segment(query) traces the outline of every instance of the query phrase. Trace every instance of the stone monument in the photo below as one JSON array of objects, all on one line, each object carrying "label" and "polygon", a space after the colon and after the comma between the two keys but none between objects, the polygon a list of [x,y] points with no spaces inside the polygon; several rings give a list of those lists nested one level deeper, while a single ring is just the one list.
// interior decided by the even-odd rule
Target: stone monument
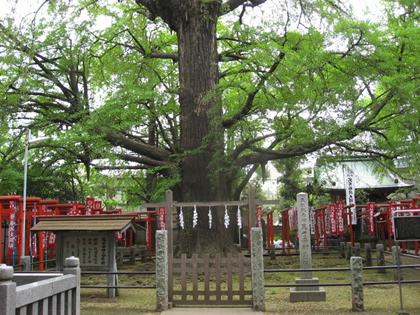
[{"label": "stone monument", "polygon": [[[299,249],[300,261],[300,269],[312,269],[311,239],[308,201],[308,197],[306,193],[299,193],[297,196],[298,222]],[[326,301],[326,293],[324,289],[314,285],[319,283],[319,279],[315,277],[312,277],[312,271],[301,271],[301,277],[296,278],[296,284],[301,285],[290,289],[290,301],[293,302],[318,301]],[[308,287],[303,285],[308,284]]]}]

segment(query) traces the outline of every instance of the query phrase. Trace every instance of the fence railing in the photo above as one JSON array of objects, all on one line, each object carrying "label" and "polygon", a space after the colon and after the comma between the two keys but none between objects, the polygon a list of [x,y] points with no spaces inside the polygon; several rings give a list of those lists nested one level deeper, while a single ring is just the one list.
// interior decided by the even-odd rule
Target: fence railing
[{"label": "fence railing", "polygon": [[63,314],[80,315],[80,276],[79,259],[74,257],[68,257],[66,261],[63,273],[26,273],[14,274],[13,267],[2,264],[0,266],[0,296],[1,300],[0,315],[31,314]]},{"label": "fence railing", "polygon": [[[346,267],[340,268],[322,268],[300,269],[265,269],[263,273],[274,273],[285,272],[289,273],[298,272],[337,272],[350,271],[350,282],[319,283],[309,284],[311,283],[300,284],[296,283],[290,284],[283,283],[279,284],[272,283],[263,285],[267,288],[282,287],[289,287],[293,288],[302,287],[315,287],[338,286],[352,286],[352,309],[355,311],[364,311],[363,287],[367,285],[382,285],[399,284],[401,311],[402,307],[401,284],[416,283],[420,283],[420,280],[404,280],[400,269],[411,268],[420,269],[420,264],[410,264],[402,265],[400,250],[398,246],[392,247],[392,262],[386,261],[384,256],[385,252],[382,244],[376,245],[376,260],[377,266],[372,266],[372,261],[370,243],[362,251],[359,244],[355,244],[353,248],[350,243],[345,244],[340,243],[339,257],[344,257],[350,261],[350,268]],[[394,276],[394,280],[388,281],[363,281],[363,271],[368,270],[377,270],[378,273],[384,273],[388,269],[393,269]],[[391,263],[392,265],[385,265],[385,263]],[[419,258],[418,256],[410,256],[412,257]],[[363,261],[366,263],[363,268]],[[275,259],[274,255],[271,259]],[[364,257],[361,256],[363,252]]]},{"label": "fence railing", "polygon": [[[301,269],[265,269],[263,273],[280,273],[284,272],[288,273],[301,272],[330,272],[351,271],[351,267],[343,267],[339,268],[323,268]],[[264,284],[265,287],[296,287],[303,286],[301,287],[316,286],[350,286],[353,284],[350,282],[339,282],[335,283],[327,283],[305,284]],[[388,266],[383,266],[363,267],[362,270],[379,270],[405,268],[420,268],[420,264],[416,264],[412,265],[404,265],[398,266],[394,265]],[[363,285],[389,284],[408,283],[420,283],[420,280],[392,280],[390,281],[364,281]]]}]

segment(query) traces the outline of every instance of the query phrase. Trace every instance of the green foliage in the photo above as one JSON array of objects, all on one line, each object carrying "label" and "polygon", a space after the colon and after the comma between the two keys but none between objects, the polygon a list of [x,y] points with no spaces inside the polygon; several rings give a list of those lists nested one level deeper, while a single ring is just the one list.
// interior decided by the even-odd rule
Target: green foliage
[{"label": "green foliage", "polygon": [[[420,167],[418,123],[419,66],[420,36],[418,30],[419,4],[413,0],[385,1],[384,20],[378,23],[356,19],[329,1],[305,1],[270,7],[259,5],[263,13],[260,17],[248,7],[230,13],[226,5],[222,6],[217,27],[217,45],[219,53],[219,83],[202,91],[201,100],[215,104],[206,114],[212,120],[200,146],[188,151],[181,147],[182,137],[191,137],[182,133],[181,105],[179,75],[184,70],[179,63],[178,34],[165,22],[168,18],[132,1],[104,3],[80,0],[71,2],[50,1],[47,13],[43,10],[29,22],[0,19],[0,87],[1,113],[0,162],[0,189],[4,192],[21,190],[23,143],[23,131],[27,126],[36,134],[50,136],[51,140],[31,153],[29,179],[33,190],[37,182],[44,185],[31,192],[65,201],[83,198],[88,195],[100,196],[116,207],[115,200],[107,195],[107,189],[122,191],[123,201],[129,207],[142,202],[161,200],[166,189],[181,190],[183,171],[180,166],[184,158],[213,146],[218,148],[200,176],[211,175],[214,186],[222,177],[232,197],[237,186],[243,189],[257,170],[255,166],[264,165],[271,160],[278,160],[283,174],[283,185],[279,193],[286,206],[305,185],[296,167],[305,155],[315,152],[337,156],[351,152],[368,154],[382,158],[385,166],[393,168],[393,160],[403,158],[408,162],[407,177],[414,178]],[[205,11],[221,2],[199,0]],[[118,171],[113,179],[94,169]],[[321,194],[312,184],[312,195]]]}]

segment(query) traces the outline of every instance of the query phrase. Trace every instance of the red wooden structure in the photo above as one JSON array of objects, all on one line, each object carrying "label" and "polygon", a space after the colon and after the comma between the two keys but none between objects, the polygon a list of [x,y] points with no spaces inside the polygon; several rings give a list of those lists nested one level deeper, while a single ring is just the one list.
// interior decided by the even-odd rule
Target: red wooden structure
[{"label": "red wooden structure", "polygon": [[[351,208],[355,205],[345,205],[342,201],[335,204],[328,204],[312,210],[313,214],[313,222],[314,246],[319,247],[323,247],[324,251],[328,251],[328,240],[333,236],[343,241],[347,229],[349,240],[353,246],[355,242],[354,229],[352,219]],[[420,197],[416,197],[410,200],[403,200],[399,202],[391,202],[388,204],[381,204],[369,203],[365,205],[356,205],[357,213],[357,217],[366,220],[369,235],[374,235],[382,240],[384,247],[392,248],[393,236],[393,213],[397,210],[412,210],[419,209],[419,212],[411,212],[410,215],[420,214]],[[281,211],[282,231],[283,244],[290,244],[290,229],[298,225],[293,224],[294,208],[288,208]],[[415,254],[419,255],[419,242],[415,240],[414,245]],[[402,250],[406,250],[407,244],[402,241]],[[284,246],[283,251],[287,248],[290,254],[290,246]]]}]

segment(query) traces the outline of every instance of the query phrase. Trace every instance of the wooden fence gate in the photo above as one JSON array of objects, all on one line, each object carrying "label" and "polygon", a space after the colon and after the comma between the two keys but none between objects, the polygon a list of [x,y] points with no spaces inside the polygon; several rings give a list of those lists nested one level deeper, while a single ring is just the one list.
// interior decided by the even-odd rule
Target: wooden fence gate
[{"label": "wooden fence gate", "polygon": [[251,269],[251,259],[241,254],[234,256],[230,254],[226,257],[205,255],[199,258],[196,254],[189,258],[187,258],[186,254],[182,254],[180,258],[169,257],[169,302],[172,302],[173,306],[200,306],[204,305],[219,306],[252,306]]}]

